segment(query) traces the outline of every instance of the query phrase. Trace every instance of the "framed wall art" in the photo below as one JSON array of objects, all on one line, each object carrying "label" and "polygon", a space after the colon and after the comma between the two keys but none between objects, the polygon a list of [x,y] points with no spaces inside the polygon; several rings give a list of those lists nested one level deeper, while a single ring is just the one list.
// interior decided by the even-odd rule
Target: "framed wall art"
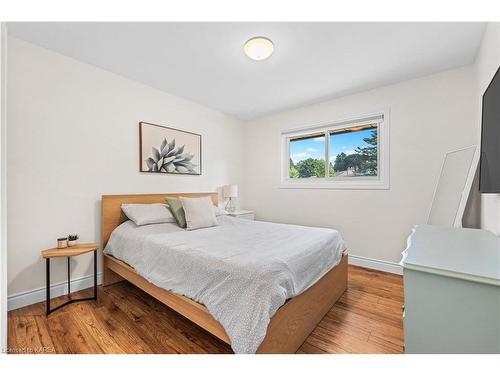
[{"label": "framed wall art", "polygon": [[201,135],[185,131],[172,128],[144,122],[139,122],[140,158],[140,172],[174,174],[201,175]]}]

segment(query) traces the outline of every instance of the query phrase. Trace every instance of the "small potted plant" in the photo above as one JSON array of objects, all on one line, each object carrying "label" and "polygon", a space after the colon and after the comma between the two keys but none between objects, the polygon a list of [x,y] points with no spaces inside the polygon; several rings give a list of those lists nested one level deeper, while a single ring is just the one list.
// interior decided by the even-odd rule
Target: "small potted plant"
[{"label": "small potted plant", "polygon": [[78,234],[69,234],[67,243],[69,247],[75,246],[77,243],[77,241],[79,238]]},{"label": "small potted plant", "polygon": [[57,247],[60,248],[66,248],[68,246],[67,242],[68,238],[67,237],[57,238]]}]

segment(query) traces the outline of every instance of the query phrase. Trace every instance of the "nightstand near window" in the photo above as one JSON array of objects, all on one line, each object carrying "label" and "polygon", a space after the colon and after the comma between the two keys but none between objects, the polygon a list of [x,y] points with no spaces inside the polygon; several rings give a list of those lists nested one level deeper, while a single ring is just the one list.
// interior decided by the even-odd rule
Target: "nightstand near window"
[{"label": "nightstand near window", "polygon": [[234,217],[242,219],[252,220],[256,220],[255,219],[254,211],[250,210],[236,210],[234,211],[229,213],[228,215]]}]

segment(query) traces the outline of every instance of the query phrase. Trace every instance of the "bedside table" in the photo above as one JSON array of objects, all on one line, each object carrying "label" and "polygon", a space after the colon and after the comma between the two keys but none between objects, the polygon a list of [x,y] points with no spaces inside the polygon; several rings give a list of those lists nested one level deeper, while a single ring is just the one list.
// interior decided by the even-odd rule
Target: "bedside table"
[{"label": "bedside table", "polygon": [[[60,249],[61,248],[53,248],[42,251],[42,257],[46,259],[46,316],[55,311],[71,303],[88,300],[97,300],[97,255],[98,245],[94,243],[85,243],[74,246]],[[93,266],[94,270],[94,293],[93,297],[83,298],[73,300],[70,296],[71,292],[70,285],[70,257],[84,254],[90,252],[94,252],[94,262]],[[59,258],[61,257],[67,257],[68,292],[67,296],[71,299],[53,309],[50,308],[50,258]]]},{"label": "bedside table", "polygon": [[233,217],[250,220],[255,220],[255,218],[254,211],[250,210],[235,210],[235,211],[228,213],[228,215]]}]

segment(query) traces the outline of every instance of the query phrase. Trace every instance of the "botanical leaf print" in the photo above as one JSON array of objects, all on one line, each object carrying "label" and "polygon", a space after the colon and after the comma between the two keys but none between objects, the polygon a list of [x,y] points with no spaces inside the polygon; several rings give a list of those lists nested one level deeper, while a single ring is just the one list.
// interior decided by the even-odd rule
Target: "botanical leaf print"
[{"label": "botanical leaf print", "polygon": [[159,149],[152,147],[152,155],[145,160],[148,167],[148,171],[156,172],[190,174],[198,174],[194,169],[197,165],[193,164],[190,160],[195,156],[190,153],[184,153],[185,144],[176,148],[175,138],[169,143],[166,138],[162,142]]}]

